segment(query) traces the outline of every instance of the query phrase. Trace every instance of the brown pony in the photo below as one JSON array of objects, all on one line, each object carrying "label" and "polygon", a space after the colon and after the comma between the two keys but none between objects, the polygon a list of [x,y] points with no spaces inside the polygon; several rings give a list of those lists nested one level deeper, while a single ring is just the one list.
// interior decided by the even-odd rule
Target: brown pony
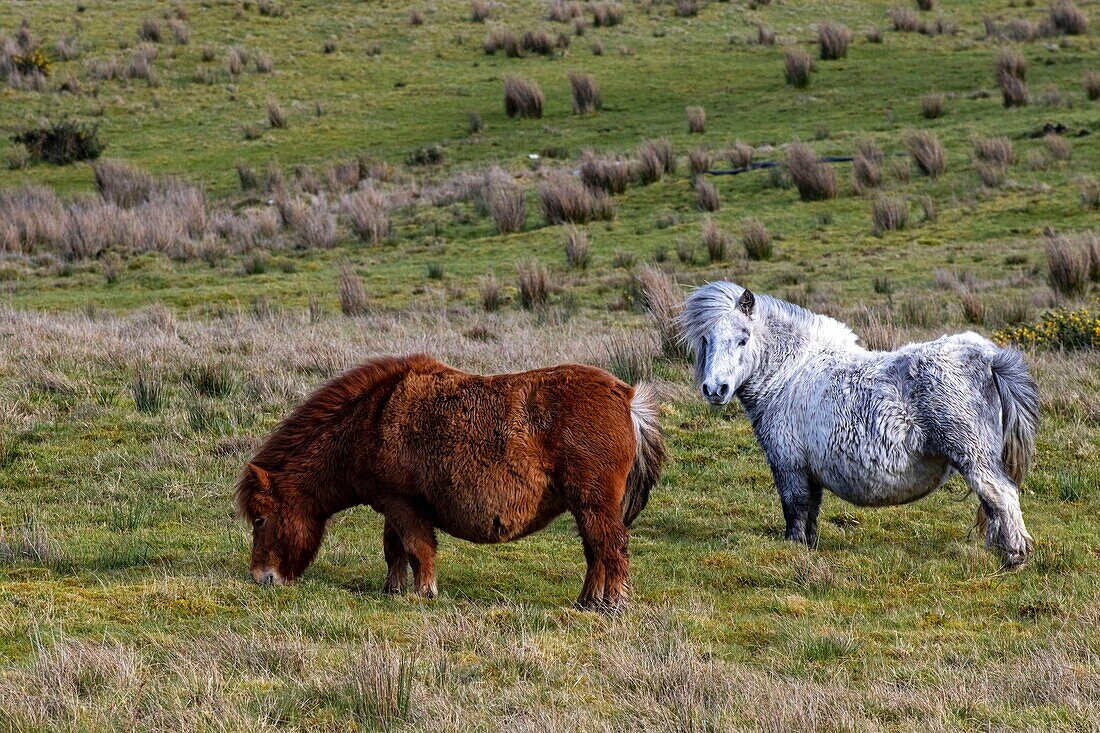
[{"label": "brown pony", "polygon": [[666,456],[654,392],[648,385],[629,386],[599,368],[566,365],[509,375],[479,376],[460,372],[422,354],[405,358],[376,358],[333,379],[313,394],[268,436],[243,473],[235,492],[240,512],[253,524],[252,579],[261,584],[278,584],[298,578],[315,557],[331,514],[364,503],[384,515],[383,547],[388,569],[384,592],[404,593],[410,564],[416,593],[432,598],[436,593],[435,528],[476,543],[508,542],[539,530],[566,510],[574,515],[583,543],[588,568],[578,603],[583,608],[615,608],[625,602],[628,590],[627,528],[645,506]]}]

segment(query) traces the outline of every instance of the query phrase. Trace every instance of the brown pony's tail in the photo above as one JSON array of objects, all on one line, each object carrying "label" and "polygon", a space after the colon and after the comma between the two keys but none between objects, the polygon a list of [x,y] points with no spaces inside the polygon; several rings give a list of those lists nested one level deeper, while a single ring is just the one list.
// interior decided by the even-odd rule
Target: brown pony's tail
[{"label": "brown pony's tail", "polygon": [[659,479],[666,455],[665,441],[659,422],[659,408],[656,392],[652,385],[643,382],[634,386],[634,392],[630,408],[636,443],[636,449],[633,464],[627,478],[626,489],[621,505],[624,524],[629,527],[648,502],[650,491]]}]

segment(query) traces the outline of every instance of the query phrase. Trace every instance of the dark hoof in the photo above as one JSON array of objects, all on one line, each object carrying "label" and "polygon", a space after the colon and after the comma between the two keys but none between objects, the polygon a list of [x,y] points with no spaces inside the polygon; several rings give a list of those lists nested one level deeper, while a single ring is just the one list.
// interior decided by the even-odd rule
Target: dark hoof
[{"label": "dark hoof", "polygon": [[626,598],[622,598],[612,601],[606,601],[602,599],[579,599],[573,606],[578,610],[598,613],[602,615],[611,616],[615,616],[620,615],[626,611],[628,604]]}]

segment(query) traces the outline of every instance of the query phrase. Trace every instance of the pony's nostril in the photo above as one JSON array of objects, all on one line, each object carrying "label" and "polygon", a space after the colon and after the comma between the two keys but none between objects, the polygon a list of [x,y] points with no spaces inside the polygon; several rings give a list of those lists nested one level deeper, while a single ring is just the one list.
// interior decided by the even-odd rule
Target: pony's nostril
[{"label": "pony's nostril", "polygon": [[730,389],[728,384],[724,383],[719,385],[717,391],[717,395],[722,398],[726,397],[729,393]]},{"label": "pony's nostril", "polygon": [[269,570],[262,575],[259,580],[260,584],[265,586],[274,585],[275,581],[275,573]]},{"label": "pony's nostril", "polygon": [[711,393],[709,387],[706,383],[703,383],[701,388],[702,388],[703,395],[706,397],[710,396]]}]

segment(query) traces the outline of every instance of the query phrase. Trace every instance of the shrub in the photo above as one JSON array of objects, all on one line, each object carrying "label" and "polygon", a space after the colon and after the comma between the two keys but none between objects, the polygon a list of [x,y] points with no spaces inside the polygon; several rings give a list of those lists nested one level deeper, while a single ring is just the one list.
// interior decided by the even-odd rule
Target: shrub
[{"label": "shrub", "polygon": [[996,342],[1006,345],[1014,345],[1029,349],[1043,349],[1048,348],[1069,350],[1090,349],[1100,348],[1100,313],[1095,313],[1084,307],[1073,312],[1064,307],[1042,314],[1038,323],[1033,325],[1025,324],[998,331],[992,336]]},{"label": "shrub", "polygon": [[619,269],[629,269],[634,266],[636,258],[633,252],[621,250],[616,250],[613,256],[612,263],[613,267]]},{"label": "shrub", "polygon": [[1014,163],[1016,159],[1012,142],[1009,138],[1002,136],[990,138],[974,138],[974,155],[977,160],[989,163],[994,163],[1004,166]]},{"label": "shrub", "polygon": [[345,261],[339,264],[338,277],[338,289],[341,311],[345,316],[359,316],[367,313],[369,303],[367,293],[362,281],[349,262]]},{"label": "shrub", "polygon": [[877,27],[869,29],[864,36],[868,43],[879,44],[883,42],[883,33],[881,29]]},{"label": "shrub", "polygon": [[423,12],[415,7],[409,10],[409,24],[413,26],[423,26],[425,19]]},{"label": "shrub", "polygon": [[882,183],[882,170],[883,154],[874,141],[869,139],[861,140],[853,159],[853,186],[857,193],[861,193],[866,190],[878,188]]},{"label": "shrub", "polygon": [[1066,140],[1053,132],[1043,137],[1044,143],[1051,158],[1056,161],[1067,161],[1071,158],[1072,152],[1071,144]]},{"label": "shrub", "polygon": [[606,369],[619,379],[630,384],[653,378],[653,360],[655,356],[655,348],[650,335],[621,329],[613,333],[607,343]]},{"label": "shrub", "polygon": [[829,22],[825,22],[818,25],[818,36],[819,52],[821,60],[836,60],[846,57],[852,36],[851,31],[845,26]]},{"label": "shrub", "polygon": [[503,302],[503,297],[501,288],[494,274],[491,272],[481,279],[479,289],[480,298],[483,309],[489,312],[498,311]]},{"label": "shrub", "polygon": [[558,176],[544,182],[539,188],[540,207],[547,225],[555,225],[565,223],[582,224],[595,220],[613,218],[613,209],[609,199],[605,196],[595,195],[577,179],[569,176]]},{"label": "shrub", "polygon": [[670,143],[665,139],[658,140],[646,140],[639,150],[634,167],[634,171],[643,186],[658,181],[666,174],[671,174],[675,172],[675,158]]},{"label": "shrub", "polygon": [[580,115],[594,113],[603,107],[599,87],[593,76],[570,72],[569,79],[572,96],[574,114]]},{"label": "shrub", "polygon": [[1094,178],[1089,177],[1081,180],[1079,184],[1079,194],[1082,206],[1088,209],[1100,209],[1100,181]]},{"label": "shrub", "polygon": [[153,414],[160,412],[165,405],[166,401],[164,386],[161,380],[154,375],[139,373],[136,378],[131,384],[131,395],[135,403],[135,407],[140,413]]},{"label": "shrub", "polygon": [[963,291],[959,294],[960,300],[960,304],[964,318],[968,323],[980,325],[985,323],[985,306],[981,298],[977,294]]},{"label": "shrub", "polygon": [[517,76],[509,75],[504,78],[504,105],[507,116],[511,118],[541,118],[544,100],[543,95],[537,84]]},{"label": "shrub", "polygon": [[894,30],[898,32],[915,32],[919,30],[920,26],[919,20],[915,12],[908,8],[900,7],[889,9],[888,14],[892,22]]},{"label": "shrub", "polygon": [[524,33],[521,42],[523,50],[541,55],[551,55],[554,51],[555,47],[554,42],[546,32],[541,30],[529,30]]},{"label": "shrub", "polygon": [[697,202],[697,206],[701,211],[708,212],[714,212],[719,210],[721,201],[717,188],[710,182],[701,178],[696,181],[695,186]]},{"label": "shrub", "polygon": [[702,147],[691,149],[688,153],[688,159],[692,177],[694,178],[708,172],[712,166],[713,158],[711,151]]},{"label": "shrub", "polygon": [[1006,167],[1002,164],[979,161],[975,163],[975,170],[982,184],[989,188],[997,188],[1003,185],[1005,181],[1007,173]]},{"label": "shrub", "polygon": [[752,164],[754,155],[754,149],[750,146],[738,140],[727,150],[727,156],[731,166],[735,169],[742,169],[747,168]]},{"label": "shrub", "polygon": [[591,151],[586,151],[582,157],[580,169],[580,177],[585,186],[597,193],[620,194],[625,190],[631,176],[631,167],[628,161],[616,158],[607,158],[599,156]]},{"label": "shrub", "polygon": [[1002,92],[1004,107],[1024,106],[1027,104],[1026,73],[1026,60],[1017,50],[1005,47],[998,56],[995,62],[995,68],[997,83]]},{"label": "shrub", "polygon": [[835,171],[810,148],[803,143],[792,143],[788,149],[786,165],[793,183],[799,192],[800,198],[804,201],[816,201],[830,199],[836,197],[839,187]]},{"label": "shrub", "polygon": [[272,56],[263,52],[261,52],[256,55],[254,62],[256,73],[265,74],[273,72],[273,60]]},{"label": "shrub", "polygon": [[287,116],[280,104],[276,101],[272,100],[267,103],[267,118],[270,125],[273,129],[285,129],[288,125]]},{"label": "shrub", "polygon": [[363,241],[369,244],[374,244],[389,238],[391,227],[386,205],[383,196],[372,187],[369,186],[342,197],[342,209],[349,220],[353,231]]},{"label": "shrub", "polygon": [[329,211],[326,201],[322,198],[317,198],[305,212],[295,229],[300,247],[310,249],[314,248],[327,249],[331,248],[336,244],[337,237],[335,216]]},{"label": "shrub", "polygon": [[741,239],[746,255],[753,260],[765,260],[770,259],[773,250],[770,236],[764,224],[759,220],[751,218],[744,221],[741,230]]},{"label": "shrub", "polygon": [[247,55],[240,47],[234,46],[227,52],[226,64],[229,74],[234,77],[239,76],[243,70],[244,65],[246,61]]},{"label": "shrub", "polygon": [[1082,35],[1087,32],[1088,18],[1071,0],[1058,0],[1050,9],[1049,18],[1051,23],[1056,30],[1067,35]]},{"label": "shrub", "polygon": [[480,114],[475,111],[470,111],[467,116],[468,122],[468,132],[471,134],[476,134],[482,132],[485,128],[484,122]]},{"label": "shrub", "polygon": [[1092,101],[1100,100],[1100,72],[1092,71],[1084,73],[1084,85],[1086,93],[1088,99]]},{"label": "shrub", "polygon": [[909,203],[903,196],[878,195],[871,201],[872,231],[875,236],[880,236],[886,231],[894,231],[906,228],[909,218]]},{"label": "shrub", "polygon": [[1090,279],[1094,269],[1100,269],[1100,265],[1095,266],[1094,260],[1100,255],[1095,244],[1094,235],[1071,237],[1048,232],[1044,246],[1049,270],[1048,281],[1052,288],[1065,296],[1079,296],[1087,293]]},{"label": "shrub", "polygon": [[652,319],[657,332],[662,353],[668,360],[687,360],[687,349],[680,336],[678,321],[683,305],[684,297],[675,280],[662,270],[651,265],[644,266],[638,276],[646,309]]},{"label": "shrub", "polygon": [[526,223],[527,212],[526,205],[526,192],[522,187],[510,184],[494,184],[489,186],[486,196],[488,207],[498,232],[502,234],[509,234],[521,231]]},{"label": "shrub", "polygon": [[808,53],[799,48],[788,48],[785,53],[785,79],[788,84],[797,88],[804,88],[808,86],[810,81],[810,74],[813,69],[813,63]]},{"label": "shrub", "polygon": [[676,15],[680,17],[693,17],[699,14],[700,8],[698,0],[676,0],[675,7]]},{"label": "shrub", "polygon": [[944,114],[945,100],[945,95],[940,93],[935,93],[922,96],[921,101],[921,113],[924,118],[929,119],[935,119],[940,117]]},{"label": "shrub", "polygon": [[774,46],[776,39],[776,33],[761,23],[757,23],[757,34],[756,41],[758,45],[765,46]]},{"label": "shrub", "polygon": [[713,263],[725,261],[729,254],[730,238],[710,216],[704,219],[702,230],[702,244],[707,253],[709,261]]},{"label": "shrub", "polygon": [[566,231],[564,246],[568,266],[573,269],[583,269],[587,268],[589,261],[588,235],[585,230],[569,227]]},{"label": "shrub", "polygon": [[549,5],[547,19],[553,22],[567,23],[574,19],[581,17],[583,13],[582,8],[579,2],[568,2],[565,0],[553,0]]},{"label": "shrub", "polygon": [[471,4],[471,21],[477,23],[483,22],[490,18],[492,10],[492,5],[484,0],[474,0]]},{"label": "shrub", "polygon": [[528,310],[545,305],[548,301],[551,288],[550,276],[545,266],[535,261],[517,264],[518,287],[521,307]]},{"label": "shrub", "polygon": [[26,168],[30,159],[30,155],[25,145],[21,144],[12,144],[8,149],[5,154],[6,163],[9,170],[21,170]]},{"label": "shrub", "polygon": [[601,27],[612,27],[622,23],[624,16],[624,9],[620,4],[607,2],[598,2],[596,3],[590,3],[588,6],[593,15],[593,26],[598,28]]},{"label": "shrub", "polygon": [[14,144],[24,145],[31,160],[42,161],[56,165],[67,165],[78,161],[93,160],[99,157],[105,147],[98,137],[98,124],[93,125],[76,123],[69,120],[64,120],[54,123],[44,121],[40,127],[28,129],[11,137]]},{"label": "shrub", "polygon": [[97,190],[103,199],[123,208],[130,208],[147,201],[157,188],[156,182],[146,173],[136,170],[124,163],[117,161],[104,160],[93,163],[92,168]]},{"label": "shrub", "polygon": [[928,12],[934,9],[936,4],[936,0],[917,0],[916,3],[918,9],[924,12]]},{"label": "shrub", "polygon": [[947,170],[947,158],[945,149],[933,133],[926,131],[916,131],[904,136],[903,143],[922,173],[932,178],[936,178]]},{"label": "shrub", "polygon": [[139,41],[154,43],[159,43],[162,37],[161,26],[157,20],[150,18],[146,18],[142,22],[137,31],[137,37]]},{"label": "shrub", "polygon": [[694,106],[690,106],[685,109],[688,125],[688,129],[690,133],[701,134],[705,132],[706,116],[705,111],[702,107]]},{"label": "shrub", "polygon": [[445,155],[443,148],[439,145],[433,145],[416,149],[406,156],[405,164],[410,167],[436,165],[443,163]]},{"label": "shrub", "polygon": [[998,56],[995,62],[995,68],[998,78],[1003,74],[1015,77],[1022,81],[1026,81],[1026,60],[1020,52],[1011,48],[1004,48]]},{"label": "shrub", "polygon": [[1026,85],[1020,78],[1003,73],[1000,73],[997,78],[998,85],[1002,93],[1003,104],[1006,108],[1027,106],[1028,101],[1028,95]]}]

